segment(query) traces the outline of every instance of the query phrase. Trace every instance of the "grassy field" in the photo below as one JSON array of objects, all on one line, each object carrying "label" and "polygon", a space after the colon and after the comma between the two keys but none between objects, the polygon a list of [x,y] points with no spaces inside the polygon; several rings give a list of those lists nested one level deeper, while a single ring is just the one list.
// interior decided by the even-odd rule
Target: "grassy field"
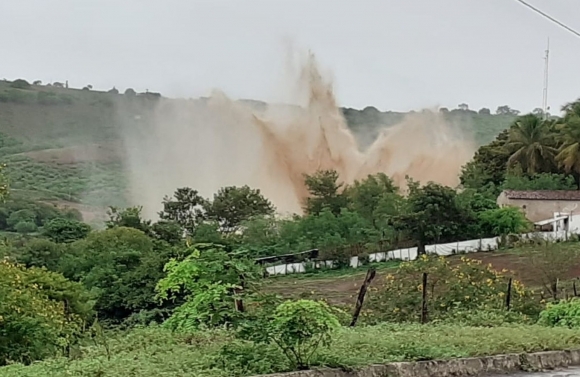
[{"label": "grassy field", "polygon": [[[28,366],[16,365],[0,368],[0,376],[5,377],[115,377],[119,376],[152,377],[210,377],[243,376],[287,371],[291,368],[281,352],[273,346],[254,346],[234,341],[231,334],[222,331],[204,332],[188,335],[178,335],[159,328],[142,328],[108,338],[108,352],[104,345],[85,347],[75,360],[63,358],[47,360]],[[580,330],[534,326],[517,326],[493,328],[460,327],[451,325],[385,325],[339,330],[331,347],[319,350],[313,357],[313,365],[345,368],[350,369],[378,363],[492,355],[496,354],[580,348]]]}]

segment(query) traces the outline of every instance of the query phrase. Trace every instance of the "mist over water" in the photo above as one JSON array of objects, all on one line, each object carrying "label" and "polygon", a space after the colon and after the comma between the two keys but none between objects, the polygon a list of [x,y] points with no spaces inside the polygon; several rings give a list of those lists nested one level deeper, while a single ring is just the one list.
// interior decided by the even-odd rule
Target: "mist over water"
[{"label": "mist over water", "polygon": [[192,187],[209,198],[221,187],[231,185],[247,185],[260,189],[276,206],[280,212],[301,213],[301,204],[307,193],[303,183],[303,174],[310,174],[321,169],[336,169],[346,184],[374,173],[383,172],[390,176],[400,185],[404,184],[406,174],[422,182],[432,181],[451,186],[457,185],[460,168],[473,154],[474,146],[456,127],[447,123],[439,113],[431,111],[409,114],[400,124],[386,128],[367,150],[361,151],[336,102],[331,83],[323,78],[313,55],[308,55],[302,62],[288,92],[297,105],[272,105],[257,106],[251,102],[233,101],[223,93],[216,90],[208,99],[190,100],[159,100],[146,117],[136,114],[124,121],[121,136],[125,149],[125,162],[129,176],[131,202],[144,206],[144,216],[154,217],[161,208],[161,200],[166,195],[170,195],[179,187]]}]

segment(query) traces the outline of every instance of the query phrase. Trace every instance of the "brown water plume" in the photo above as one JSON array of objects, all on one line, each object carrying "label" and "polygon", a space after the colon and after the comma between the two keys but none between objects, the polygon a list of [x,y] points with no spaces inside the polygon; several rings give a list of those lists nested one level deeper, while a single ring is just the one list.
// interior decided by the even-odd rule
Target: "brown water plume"
[{"label": "brown water plume", "polygon": [[430,111],[409,114],[400,124],[386,128],[366,151],[361,151],[336,102],[331,82],[324,79],[320,73],[314,57],[311,53],[305,60],[295,81],[298,91],[296,99],[297,105],[270,105],[232,100],[218,90],[205,100],[160,100],[147,117],[133,113],[134,120],[131,127],[124,127],[122,134],[125,146],[133,201],[145,206],[145,215],[153,217],[160,208],[161,199],[179,187],[188,186],[196,189],[206,196],[210,196],[223,186],[246,184],[260,189],[277,207],[279,211],[300,213],[302,201],[307,195],[302,174],[311,174],[320,169],[335,169],[346,184],[370,174],[383,172],[390,176],[400,185],[404,185],[406,175],[422,182],[432,181],[453,186],[457,184],[460,168],[472,155],[475,147],[452,125],[447,123],[439,113]]}]

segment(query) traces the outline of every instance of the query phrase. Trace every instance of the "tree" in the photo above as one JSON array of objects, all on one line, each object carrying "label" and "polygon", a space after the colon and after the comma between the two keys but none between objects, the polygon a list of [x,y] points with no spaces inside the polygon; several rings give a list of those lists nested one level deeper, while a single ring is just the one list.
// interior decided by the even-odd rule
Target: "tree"
[{"label": "tree", "polygon": [[[568,104],[565,108],[566,114],[564,117],[563,124],[560,128],[561,133],[559,138],[562,142],[560,147],[559,152],[556,156],[556,160],[563,169],[574,176],[578,188],[580,188],[580,105],[576,105]],[[575,110],[579,112],[579,114],[575,114]]]},{"label": "tree", "polygon": [[347,206],[346,196],[342,190],[343,184],[338,182],[339,179],[338,172],[334,170],[322,170],[310,175],[304,175],[305,179],[305,184],[310,195],[306,200],[305,205],[305,212],[308,214],[319,214],[323,208],[327,207],[336,215],[340,214],[341,209]]},{"label": "tree", "polygon": [[136,93],[134,89],[130,88],[129,88],[125,90],[124,94],[128,97],[132,97],[136,96]]},{"label": "tree", "polygon": [[127,227],[137,229],[147,234],[150,232],[151,226],[151,221],[143,219],[141,215],[143,208],[139,206],[122,209],[115,207],[109,207],[108,214],[110,219],[105,224],[108,229],[119,227]]},{"label": "tree", "polygon": [[465,103],[462,103],[458,105],[458,109],[462,111],[466,111],[469,110],[469,105]]},{"label": "tree", "polygon": [[[158,307],[157,303],[154,298],[154,286],[163,274],[162,270],[164,265],[172,255],[172,250],[162,245],[156,245],[153,240],[140,231],[132,228],[119,227],[90,233],[87,238],[73,243],[61,259],[59,269],[69,279],[79,281],[88,289],[96,293],[97,297],[95,307],[100,317],[117,321],[124,319],[133,313]],[[155,246],[161,247],[156,250]]]},{"label": "tree", "polygon": [[232,186],[222,188],[215,194],[212,201],[205,201],[203,205],[205,213],[205,218],[211,221],[216,221],[220,226],[225,234],[234,232],[238,229],[242,222],[248,220],[253,217],[271,215],[274,213],[274,208],[270,201],[265,198],[259,190],[245,186],[239,187]]},{"label": "tree", "polygon": [[573,190],[576,188],[576,184],[572,176],[553,173],[540,173],[529,176],[528,175],[508,173],[505,180],[501,186],[502,190]]},{"label": "tree", "polygon": [[482,146],[477,150],[472,160],[463,167],[460,177],[461,184],[466,188],[482,189],[491,185],[498,186],[504,181],[508,160],[510,156],[507,150],[506,145],[508,141],[509,134],[508,130],[503,130],[490,144]]},{"label": "tree", "polygon": [[49,239],[57,243],[70,243],[87,237],[91,230],[91,227],[87,224],[74,220],[60,218],[56,218],[47,222],[43,228],[43,235]]},{"label": "tree", "polygon": [[543,118],[545,114],[543,109],[541,108],[535,108],[532,112],[532,114],[536,115],[538,117]]},{"label": "tree", "polygon": [[499,106],[496,111],[496,114],[499,115],[506,115],[517,116],[520,112],[520,111],[513,109],[506,105],[502,106]]},{"label": "tree", "polygon": [[486,108],[481,108],[478,112],[478,114],[483,115],[491,115],[491,113],[490,109]]},{"label": "tree", "polygon": [[358,213],[376,227],[378,225],[376,213],[380,203],[387,198],[392,198],[392,194],[398,193],[398,187],[394,184],[393,180],[383,173],[379,173],[375,175],[370,175],[365,179],[361,181],[355,181],[353,185],[349,187],[345,190],[345,195],[347,196],[349,209]]},{"label": "tree", "polygon": [[40,80],[35,80],[33,83],[33,85],[38,85],[36,86],[42,85],[42,81]]},{"label": "tree", "polygon": [[239,255],[233,255],[217,245],[208,245],[202,249],[192,246],[187,257],[181,261],[173,259],[167,263],[164,269],[168,274],[158,282],[156,289],[159,299],[167,301],[176,295],[185,294],[185,302],[176,309],[164,325],[174,330],[189,331],[205,326],[212,327],[235,324],[242,319],[243,311],[243,300],[250,297],[255,290],[255,284],[261,277],[260,268],[251,260]]},{"label": "tree", "polygon": [[14,230],[19,233],[24,234],[28,234],[33,233],[37,231],[37,227],[35,223],[30,221],[23,221],[18,223],[14,226]]},{"label": "tree", "polygon": [[28,269],[23,266],[11,263],[6,260],[0,260],[0,330],[0,366],[13,362],[29,363],[50,356],[54,356],[63,346],[67,347],[77,341],[81,334],[84,323],[92,315],[90,297],[80,284],[68,281],[62,275],[37,268]]},{"label": "tree", "polygon": [[30,89],[31,86],[30,83],[23,79],[15,79],[10,85],[11,88],[20,89]]},{"label": "tree", "polygon": [[479,215],[483,230],[488,235],[498,235],[503,236],[514,233],[516,234],[524,232],[531,228],[531,224],[526,218],[524,213],[518,207],[511,207],[506,207],[486,210]]},{"label": "tree", "polygon": [[107,92],[110,94],[119,94],[119,90],[114,87]]},{"label": "tree", "polygon": [[562,111],[566,114],[564,116],[564,121],[568,121],[571,117],[572,118],[580,117],[580,99],[577,100],[569,103],[568,103],[562,107]]},{"label": "tree", "polygon": [[398,216],[393,219],[393,226],[398,230],[404,232],[410,236],[410,238],[417,242],[418,248],[418,254],[425,254],[425,247],[428,243],[435,242],[445,239],[457,239],[458,234],[457,229],[459,228],[464,216],[456,202],[456,194],[453,189],[430,182],[426,185],[421,187],[417,182],[410,181],[406,212]]},{"label": "tree", "polygon": [[205,199],[199,195],[198,191],[186,187],[177,189],[172,197],[165,197],[163,200],[163,211],[159,213],[160,218],[164,220],[172,221],[178,224],[191,234],[193,234],[197,225],[204,219],[203,207],[207,205]]},{"label": "tree", "polygon": [[6,221],[8,226],[13,228],[13,230],[18,223],[30,223],[35,224],[36,220],[36,213],[29,209],[23,209],[14,212],[10,215]]},{"label": "tree", "polygon": [[52,86],[60,88],[64,88],[64,84],[60,82],[54,82],[52,85]]},{"label": "tree", "polygon": [[509,136],[506,147],[510,154],[508,161],[509,166],[519,163],[524,172],[531,174],[549,171],[553,164],[556,151],[555,142],[550,131],[551,123],[543,120],[532,114],[528,114],[517,119],[514,124],[510,129]]},{"label": "tree", "polygon": [[57,272],[59,262],[64,250],[62,246],[47,239],[33,238],[22,247],[17,250],[15,257],[18,263],[21,263],[28,268],[32,267],[36,267],[40,268],[44,267],[51,271]]},{"label": "tree", "polygon": [[449,113],[449,109],[446,107],[441,107],[439,110],[440,113],[445,114]]}]

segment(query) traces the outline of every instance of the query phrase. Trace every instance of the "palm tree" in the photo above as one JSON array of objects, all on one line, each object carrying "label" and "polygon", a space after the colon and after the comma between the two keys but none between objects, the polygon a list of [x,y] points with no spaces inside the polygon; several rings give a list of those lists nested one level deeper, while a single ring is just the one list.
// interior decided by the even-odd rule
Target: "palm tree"
[{"label": "palm tree", "polygon": [[563,167],[566,172],[573,175],[580,190],[580,102],[577,101],[575,106],[567,109],[566,107],[571,104],[566,105],[563,109],[566,113],[562,122],[559,128],[561,145],[558,153],[556,159],[561,167]]},{"label": "palm tree", "polygon": [[576,100],[576,101],[568,103],[562,107],[562,111],[565,112],[564,119],[564,121],[568,120],[575,117],[580,117],[580,99]]},{"label": "palm tree", "polygon": [[548,171],[553,164],[555,155],[558,150],[554,147],[555,143],[550,131],[553,125],[551,121],[546,121],[537,116],[532,114],[528,114],[521,117],[516,120],[510,129],[506,147],[510,155],[507,165],[512,166],[519,163],[525,172],[532,174],[544,171]]}]

